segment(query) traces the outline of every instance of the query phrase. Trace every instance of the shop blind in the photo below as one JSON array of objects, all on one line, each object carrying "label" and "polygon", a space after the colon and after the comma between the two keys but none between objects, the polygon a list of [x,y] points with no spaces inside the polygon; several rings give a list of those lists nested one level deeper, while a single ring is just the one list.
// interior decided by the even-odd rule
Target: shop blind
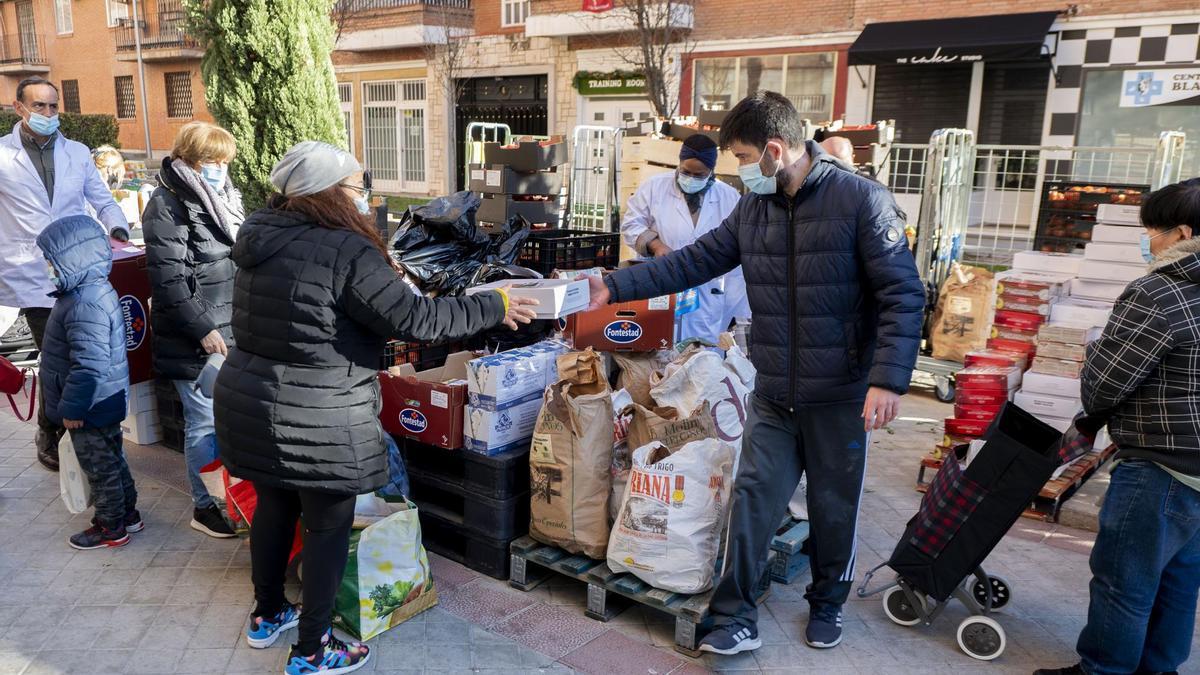
[{"label": "shop blind", "polygon": [[979,126],[978,143],[983,144],[1026,145],[1040,145],[1049,73],[1048,63],[1015,63],[985,64]]},{"label": "shop blind", "polygon": [[890,66],[876,65],[873,113],[872,120],[896,120],[896,142],[924,144],[928,142],[932,132],[940,128],[962,128],[966,123],[970,92],[972,66],[967,64],[955,66],[942,65],[935,68],[920,68],[904,65]]}]

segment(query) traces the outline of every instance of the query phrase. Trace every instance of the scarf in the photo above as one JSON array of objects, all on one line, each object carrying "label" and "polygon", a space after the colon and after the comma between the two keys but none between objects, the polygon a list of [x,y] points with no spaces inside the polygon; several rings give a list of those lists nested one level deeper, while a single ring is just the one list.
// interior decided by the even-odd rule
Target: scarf
[{"label": "scarf", "polygon": [[169,165],[170,170],[179,180],[195,194],[203,209],[232,241],[245,217],[240,192],[234,187],[228,177],[220,191],[216,190],[195,171],[184,162],[174,158]]},{"label": "scarf", "polygon": [[[686,193],[680,190],[684,197],[690,213],[694,214],[701,210],[705,196],[715,181],[715,176],[710,174],[709,179],[704,188],[697,192],[692,194]],[[677,184],[675,189],[679,189]]]}]

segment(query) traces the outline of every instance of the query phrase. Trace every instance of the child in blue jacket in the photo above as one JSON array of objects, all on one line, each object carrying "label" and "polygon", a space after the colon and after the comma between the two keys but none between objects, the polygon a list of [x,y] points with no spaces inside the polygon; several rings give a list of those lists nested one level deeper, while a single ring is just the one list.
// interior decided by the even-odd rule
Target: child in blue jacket
[{"label": "child in blue jacket", "polygon": [[126,414],[126,392],[128,384],[125,325],[117,295],[107,279],[112,266],[112,253],[107,233],[91,217],[79,215],[56,220],[39,235],[36,241],[47,262],[56,300],[48,321],[41,357],[40,375],[47,419],[67,429],[80,464],[89,481],[95,509],[92,527],[68,539],[73,548],[84,550],[126,545],[130,533],[144,528],[136,506],[137,494],[123,451],[121,423]]}]

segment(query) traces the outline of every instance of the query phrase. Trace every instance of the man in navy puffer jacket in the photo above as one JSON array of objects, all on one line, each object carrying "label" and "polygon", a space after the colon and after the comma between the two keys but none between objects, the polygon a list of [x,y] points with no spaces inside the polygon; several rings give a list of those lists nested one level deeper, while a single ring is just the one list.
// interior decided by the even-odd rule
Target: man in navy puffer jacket
[{"label": "man in navy puffer jacket", "polygon": [[121,422],[125,418],[128,375],[125,326],[116,292],[107,280],[113,260],[108,236],[94,219],[80,215],[57,219],[36,238],[48,265],[48,272],[56,289],[51,295],[57,299],[48,320],[41,358],[40,372],[46,416],[51,421],[67,429],[80,464],[90,484],[96,512],[92,527],[69,538],[70,546],[83,550],[123,545],[129,542],[128,531],[141,531],[142,523],[136,508],[136,490],[123,452]]},{"label": "man in navy puffer jacket", "polygon": [[750,191],[721,226],[689,245],[655,261],[615,272],[601,281],[592,278],[592,307],[684,291],[742,265],[754,320],[750,336],[750,354],[757,369],[756,386],[744,429],[740,463],[733,490],[725,570],[710,603],[717,627],[701,642],[701,650],[728,655],[759,647],[755,589],[765,567],[770,541],[803,472],[808,475],[809,544],[813,583],[806,595],[811,607],[805,642],[815,648],[830,648],[841,641],[841,610],[853,581],[858,507],[864,479],[869,431],[882,428],[894,418],[916,362],[923,319],[924,290],[905,240],[903,216],[885,187],[844,169],[815,142],[805,142],[796,110],[783,95],[763,91],[740,102],[721,124],[721,145],[738,157],[740,178]]}]

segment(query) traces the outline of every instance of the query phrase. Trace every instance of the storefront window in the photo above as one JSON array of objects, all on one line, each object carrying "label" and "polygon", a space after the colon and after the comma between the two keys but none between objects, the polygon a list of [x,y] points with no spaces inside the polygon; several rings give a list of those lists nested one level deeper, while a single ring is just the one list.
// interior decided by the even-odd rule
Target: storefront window
[{"label": "storefront window", "polygon": [[[1200,153],[1194,149],[1200,141],[1200,98],[1174,102],[1170,105],[1153,104],[1136,107],[1128,105],[1122,95],[1125,88],[1125,69],[1108,70],[1086,70],[1078,128],[1077,145],[1084,146],[1154,149],[1161,131],[1182,130],[1187,139],[1182,176],[1187,177],[1200,175]],[[1128,160],[1132,165],[1130,171],[1136,174],[1123,181],[1119,175],[1108,179],[1114,182],[1145,182],[1139,162]],[[1154,72],[1153,69],[1130,67],[1137,70]],[[1116,163],[1121,159],[1114,156],[1112,163]],[[1083,180],[1092,178],[1084,175]]]},{"label": "storefront window", "polygon": [[748,56],[727,58],[697,59],[693,66],[693,110],[729,110],[740,99],[763,90],[779,92],[791,100],[802,117],[822,121],[829,120],[832,114],[835,54],[831,53],[801,53],[803,54]]}]

